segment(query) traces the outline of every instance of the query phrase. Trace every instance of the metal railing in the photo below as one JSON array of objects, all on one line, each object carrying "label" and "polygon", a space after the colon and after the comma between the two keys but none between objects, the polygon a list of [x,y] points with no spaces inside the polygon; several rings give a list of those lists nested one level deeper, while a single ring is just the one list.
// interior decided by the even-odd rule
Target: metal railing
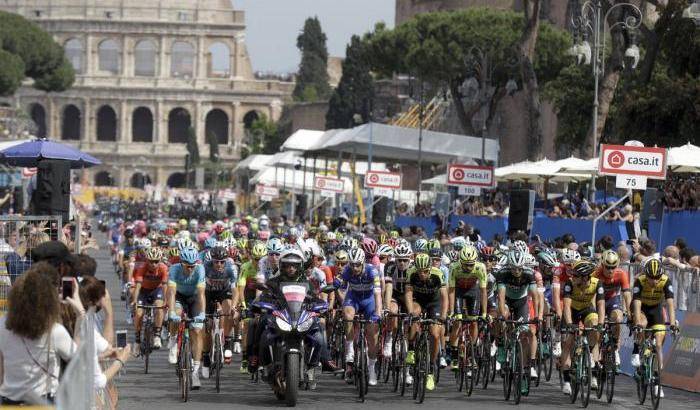
[{"label": "metal railing", "polygon": [[95,387],[95,362],[96,358],[95,349],[95,313],[94,308],[90,308],[80,328],[80,336],[81,343],[76,353],[70,361],[63,374],[56,395],[56,408],[60,410],[91,410],[95,408],[95,401],[97,394]]},{"label": "metal railing", "polygon": [[[681,269],[674,266],[664,266],[664,271],[670,278],[673,284],[675,305],[677,310],[691,312],[700,312],[700,275],[697,270],[692,268]],[[633,286],[634,280],[642,273],[643,265],[639,263],[624,263],[619,266],[629,273],[630,286]]]}]

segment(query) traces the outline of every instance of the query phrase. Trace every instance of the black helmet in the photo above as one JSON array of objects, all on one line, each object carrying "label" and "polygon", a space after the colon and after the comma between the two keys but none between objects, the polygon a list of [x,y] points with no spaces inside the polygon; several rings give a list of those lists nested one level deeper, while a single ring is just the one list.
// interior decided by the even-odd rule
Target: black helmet
[{"label": "black helmet", "polygon": [[441,258],[443,253],[441,249],[439,248],[431,248],[429,251],[429,256],[432,258]]},{"label": "black helmet", "polygon": [[125,238],[132,238],[134,237],[134,233],[133,229],[126,229],[123,234]]},{"label": "black helmet", "polygon": [[228,254],[227,250],[223,247],[219,246],[212,248],[209,252],[212,260],[223,260],[227,259],[229,255]]}]

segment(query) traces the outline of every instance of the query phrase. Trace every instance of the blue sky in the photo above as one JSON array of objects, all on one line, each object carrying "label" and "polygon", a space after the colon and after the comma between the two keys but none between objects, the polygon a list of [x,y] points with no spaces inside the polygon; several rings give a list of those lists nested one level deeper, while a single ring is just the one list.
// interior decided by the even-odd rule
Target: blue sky
[{"label": "blue sky", "polygon": [[389,27],[393,27],[395,11],[395,0],[232,0],[234,7],[246,11],[246,40],[254,71],[270,71],[280,73],[296,71],[301,57],[296,46],[296,39],[307,17],[315,15],[319,17],[322,27],[328,38],[327,45],[331,56],[344,56],[347,43],[353,34],[361,34],[371,30],[376,22],[384,21]]}]

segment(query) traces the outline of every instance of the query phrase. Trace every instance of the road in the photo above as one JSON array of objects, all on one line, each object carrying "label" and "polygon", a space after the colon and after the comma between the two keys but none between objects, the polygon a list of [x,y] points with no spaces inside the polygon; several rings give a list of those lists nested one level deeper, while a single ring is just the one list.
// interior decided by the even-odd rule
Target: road
[{"label": "road", "polygon": [[[254,407],[259,408],[277,408],[283,406],[274,396],[266,383],[252,384],[247,376],[239,373],[240,358],[236,356],[233,364],[224,368],[222,375],[222,392],[217,394],[212,380],[202,380],[202,390],[192,392],[189,403],[182,403],[179,398],[178,384],[174,369],[167,362],[167,353],[164,348],[152,354],[149,374],[144,374],[142,360],[136,357],[127,363],[126,370],[118,379],[119,409],[222,409]],[[486,390],[476,389],[470,398],[457,391],[452,376],[443,378],[435,391],[427,392],[424,405],[415,404],[409,396],[401,397],[382,384],[370,390],[366,402],[362,405],[355,400],[355,389],[341,380],[325,373],[321,378],[316,391],[301,391],[298,407],[310,409],[328,409],[331,405],[334,410],[355,409],[359,406],[374,407],[381,406],[387,410],[426,406],[442,409],[462,409],[466,406],[476,406],[481,410],[502,408],[513,404],[504,400],[499,379]],[[133,340],[133,327],[126,324],[124,302],[119,300],[119,284],[106,251],[102,250],[92,254],[98,261],[98,278],[106,281],[113,298],[116,320],[115,329],[129,329],[129,340]],[[569,404],[568,399],[560,393],[557,380],[555,375],[552,382],[542,384],[520,403],[521,408],[559,409],[581,406]],[[607,408],[639,408],[632,379],[621,375],[617,380],[615,400],[611,406],[591,397],[590,409]],[[700,395],[666,387],[661,407],[668,409],[696,409]],[[649,398],[642,408],[650,408]]]}]

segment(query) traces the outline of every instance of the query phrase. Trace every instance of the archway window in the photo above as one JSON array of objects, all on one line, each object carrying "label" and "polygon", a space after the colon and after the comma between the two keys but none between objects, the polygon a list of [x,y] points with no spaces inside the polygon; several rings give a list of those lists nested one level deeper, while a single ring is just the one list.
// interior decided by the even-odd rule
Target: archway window
[{"label": "archway window", "polygon": [[113,186],[114,184],[114,179],[109,171],[101,171],[96,174],[95,173],[94,182],[95,186]]},{"label": "archway window", "polygon": [[78,39],[70,39],[65,43],[64,48],[67,59],[68,59],[73,67],[76,74],[80,74],[84,73],[85,51],[84,44],[82,40]]},{"label": "archway window", "polygon": [[210,76],[215,77],[228,77],[230,74],[230,67],[231,63],[230,58],[230,52],[229,48],[226,44],[219,42],[210,45],[208,52],[208,71]]},{"label": "archway window", "polygon": [[153,127],[154,121],[153,116],[149,108],[145,107],[139,107],[133,112],[132,119],[132,138],[133,142],[153,142]]},{"label": "archway window", "polygon": [[117,119],[116,112],[109,106],[105,105],[98,110],[97,117],[97,141],[116,141],[117,131]]},{"label": "archway window", "polygon": [[188,111],[183,108],[178,107],[170,111],[168,121],[168,142],[173,143],[186,143],[189,130],[191,126],[191,117]]},{"label": "archway window", "polygon": [[195,55],[194,48],[190,43],[179,41],[173,43],[171,51],[171,77],[183,78],[192,77],[194,72],[194,65]]},{"label": "archway window", "polygon": [[153,41],[149,40],[143,40],[138,42],[134,50],[134,57],[135,61],[134,74],[137,76],[155,76],[156,72],[156,64],[157,48]]},{"label": "archway window", "polygon": [[80,140],[81,136],[81,114],[79,109],[74,105],[70,104],[65,107],[63,111],[62,121],[61,138],[63,140]]},{"label": "archway window", "polygon": [[205,124],[205,133],[207,137],[214,135],[218,143],[224,145],[228,144],[229,136],[229,119],[227,114],[223,111],[219,109],[213,109],[207,114]]},{"label": "archway window", "polygon": [[244,116],[243,121],[245,130],[246,129],[250,129],[255,121],[257,121],[260,117],[260,116],[255,110],[247,112]]},{"label": "archway window", "polygon": [[142,189],[147,185],[152,184],[151,179],[149,175],[141,172],[137,172],[132,175],[130,182],[130,186],[134,188],[137,188]]},{"label": "archway window", "polygon": [[43,106],[39,103],[31,104],[30,111],[30,117],[35,125],[36,129],[34,133],[38,138],[45,138],[47,135],[46,112]]},{"label": "archway window", "polygon": [[98,47],[99,69],[100,71],[107,72],[114,74],[118,74],[120,71],[120,47],[116,41],[109,39],[101,42]]},{"label": "archway window", "polygon": [[175,172],[168,177],[167,182],[167,186],[171,188],[181,188],[185,187],[186,181],[186,177],[185,173],[181,172]]}]

